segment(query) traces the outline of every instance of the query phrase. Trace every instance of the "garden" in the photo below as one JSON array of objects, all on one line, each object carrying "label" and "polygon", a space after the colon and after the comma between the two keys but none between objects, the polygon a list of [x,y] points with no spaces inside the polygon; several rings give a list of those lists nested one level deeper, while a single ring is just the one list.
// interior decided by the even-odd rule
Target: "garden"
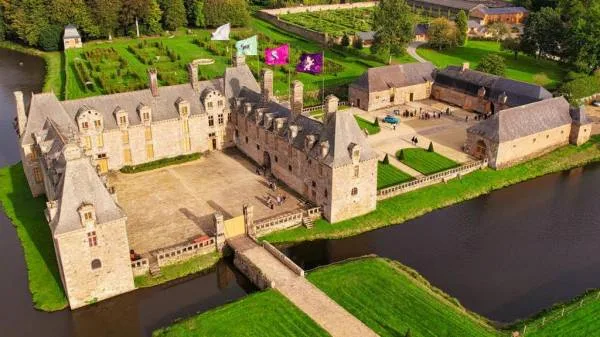
[{"label": "garden", "polygon": [[404,172],[390,164],[382,162],[378,162],[377,181],[377,190],[389,187],[415,179],[413,177]]},{"label": "garden", "polygon": [[433,147],[431,144],[431,151],[420,148],[406,148],[399,151],[396,154],[397,159],[406,165],[425,175],[428,175],[447,170],[459,166],[459,164],[433,151]]}]

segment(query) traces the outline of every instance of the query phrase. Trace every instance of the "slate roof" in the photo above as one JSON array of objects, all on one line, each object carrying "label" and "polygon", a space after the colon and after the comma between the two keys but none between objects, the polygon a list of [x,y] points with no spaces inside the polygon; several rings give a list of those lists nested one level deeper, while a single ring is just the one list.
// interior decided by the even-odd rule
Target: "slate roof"
[{"label": "slate roof", "polygon": [[523,13],[527,13],[530,12],[526,9],[522,7],[506,7],[490,8],[486,6],[482,6],[477,9],[479,10],[483,13],[489,15],[513,14]]},{"label": "slate roof", "polygon": [[429,25],[427,24],[416,24],[414,30],[414,35],[426,35],[428,32]]},{"label": "slate roof", "polygon": [[562,126],[571,124],[570,107],[568,102],[562,97],[557,97],[503,110],[467,129],[467,133],[473,133],[495,142],[503,142],[517,139]]},{"label": "slate roof", "polygon": [[423,83],[426,81],[433,81],[434,66],[428,62],[425,63],[412,63],[397,65],[392,65],[373,68],[370,68],[354,82],[350,86],[365,90],[369,92],[376,92],[390,89],[396,87],[403,87]]},{"label": "slate roof", "polygon": [[69,129],[77,130],[76,124],[70,116],[66,112],[57,98],[54,93],[41,93],[32,95],[31,102],[30,100],[27,122],[21,142],[24,145],[28,145],[33,144],[33,139],[32,135],[36,132],[42,129],[47,119],[52,119],[59,131],[65,135],[69,133]]},{"label": "slate roof", "polygon": [[486,73],[468,69],[463,71],[461,66],[449,66],[444,69],[435,71],[435,83],[448,87],[476,96],[479,89],[483,86],[486,90],[485,98],[492,100],[497,100],[498,96],[504,93],[508,96],[507,105],[512,106],[518,106],[546,99],[552,98],[552,94],[544,88],[540,86],[528,83],[513,80]]},{"label": "slate roof", "polygon": [[475,2],[462,0],[411,0],[407,2],[411,5],[413,3],[417,4],[422,3],[434,5],[441,7],[457,9],[461,9],[467,11],[468,11],[479,5]]},{"label": "slate roof", "polygon": [[357,32],[356,35],[363,41],[373,41],[375,38],[375,31],[367,31],[365,32]]},{"label": "slate roof", "polygon": [[75,25],[67,25],[65,28],[64,32],[63,39],[77,38],[81,38],[81,37]]},{"label": "slate roof", "polygon": [[226,98],[238,97],[242,88],[246,88],[252,91],[259,93],[260,91],[260,87],[258,83],[254,77],[248,66],[244,64],[237,67],[230,67],[226,69],[224,77],[224,84],[225,88],[224,92]]}]

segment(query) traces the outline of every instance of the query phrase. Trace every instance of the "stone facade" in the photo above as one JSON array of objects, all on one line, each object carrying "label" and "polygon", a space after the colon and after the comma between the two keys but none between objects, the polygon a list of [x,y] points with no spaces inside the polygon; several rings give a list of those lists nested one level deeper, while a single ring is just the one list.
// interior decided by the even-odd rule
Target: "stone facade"
[{"label": "stone facade", "polygon": [[470,11],[469,15],[470,17],[479,18],[482,25],[487,25],[492,23],[497,22],[508,24],[523,24],[529,13],[528,10],[522,7],[511,7],[493,8],[489,8],[485,6],[478,6]]},{"label": "stone facade", "polygon": [[81,37],[78,31],[74,25],[69,25],[65,27],[65,28],[63,36],[63,44],[64,50],[76,48],[82,48],[83,46]]}]

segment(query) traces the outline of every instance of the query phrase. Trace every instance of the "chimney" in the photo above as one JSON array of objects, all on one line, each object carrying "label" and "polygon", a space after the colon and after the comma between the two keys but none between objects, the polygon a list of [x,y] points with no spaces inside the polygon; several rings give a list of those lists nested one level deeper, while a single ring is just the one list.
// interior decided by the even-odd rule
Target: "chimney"
[{"label": "chimney", "polygon": [[295,80],[292,84],[292,95],[291,106],[292,116],[295,118],[300,115],[302,114],[303,106],[303,85],[301,81]]},{"label": "chimney", "polygon": [[461,71],[463,71],[464,73],[464,71],[469,69],[470,65],[469,62],[465,62],[462,64]]},{"label": "chimney", "polygon": [[248,102],[244,104],[244,114],[247,115],[252,111],[252,104]]},{"label": "chimney", "polygon": [[329,151],[330,146],[328,141],[327,140],[323,142],[321,142],[320,147],[321,157],[324,158],[326,157]]},{"label": "chimney", "polygon": [[14,94],[16,104],[18,136],[22,136],[25,131],[25,127],[27,122],[27,118],[25,110],[25,106],[23,98],[23,93],[20,91],[15,91]]},{"label": "chimney", "polygon": [[271,101],[273,97],[273,71],[269,69],[263,69],[262,72],[262,87],[261,89],[264,101],[267,102]]},{"label": "chimney", "polygon": [[325,122],[334,114],[338,111],[338,106],[339,100],[336,96],[332,95],[328,95],[325,99],[324,108],[324,114],[325,118],[324,120]]},{"label": "chimney", "polygon": [[234,67],[238,67],[242,66],[246,64],[245,59],[245,55],[235,55],[233,58],[233,65]]},{"label": "chimney", "polygon": [[54,200],[46,202],[47,212],[47,221],[49,222],[53,220],[57,213],[58,208],[57,207],[57,201]]},{"label": "chimney", "polygon": [[296,138],[298,134],[299,130],[298,126],[296,125],[291,125],[290,127],[289,125],[290,135],[290,140],[292,140]]},{"label": "chimney", "polygon": [[192,87],[196,92],[198,89],[199,82],[198,71],[198,66],[196,63],[192,62],[188,64],[188,70],[189,80]]},{"label": "chimney", "polygon": [[157,70],[155,69],[150,69],[148,70],[149,82],[149,86],[153,97],[157,97],[159,96],[158,87]]},{"label": "chimney", "polygon": [[286,118],[276,118],[275,121],[275,127],[276,131],[280,131],[283,127],[286,121]]}]

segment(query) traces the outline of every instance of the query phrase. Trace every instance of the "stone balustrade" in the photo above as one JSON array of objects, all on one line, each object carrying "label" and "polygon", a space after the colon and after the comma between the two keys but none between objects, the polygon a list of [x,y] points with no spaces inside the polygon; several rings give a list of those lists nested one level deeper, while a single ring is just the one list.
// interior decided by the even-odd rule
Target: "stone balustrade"
[{"label": "stone balustrade", "polygon": [[187,260],[195,256],[207,254],[217,250],[214,237],[208,237],[207,239],[199,242],[186,243],[169,248],[156,251],[152,253],[157,259],[159,268],[160,267]]},{"label": "stone balustrade", "polygon": [[[308,107],[303,108],[302,112],[305,113],[309,113],[315,111],[324,109],[324,105],[320,104],[322,105],[319,105]],[[350,104],[346,101],[343,101],[338,103],[338,106],[347,106]]]},{"label": "stone balustrade", "polygon": [[144,275],[144,274],[148,273],[149,269],[149,262],[148,258],[143,258],[131,262],[131,266],[134,276]]},{"label": "stone balustrade", "polygon": [[446,181],[471,172],[477,170],[487,167],[487,160],[482,160],[480,161],[474,161],[455,168],[440,172],[417,179],[379,190],[378,189],[377,196],[378,200],[382,200],[401,194],[424,187]]},{"label": "stone balustrade", "polygon": [[275,247],[268,242],[264,241],[262,245],[268,252],[289,268],[291,270],[299,276],[304,277],[306,272],[300,267],[284,254]]},{"label": "stone balustrade", "polygon": [[302,224],[302,219],[306,216],[310,217],[311,219],[320,218],[322,214],[321,207],[315,207],[307,210],[302,210],[273,217],[254,221],[254,233],[258,235],[264,235],[273,231],[283,229],[291,228],[299,226]]}]

